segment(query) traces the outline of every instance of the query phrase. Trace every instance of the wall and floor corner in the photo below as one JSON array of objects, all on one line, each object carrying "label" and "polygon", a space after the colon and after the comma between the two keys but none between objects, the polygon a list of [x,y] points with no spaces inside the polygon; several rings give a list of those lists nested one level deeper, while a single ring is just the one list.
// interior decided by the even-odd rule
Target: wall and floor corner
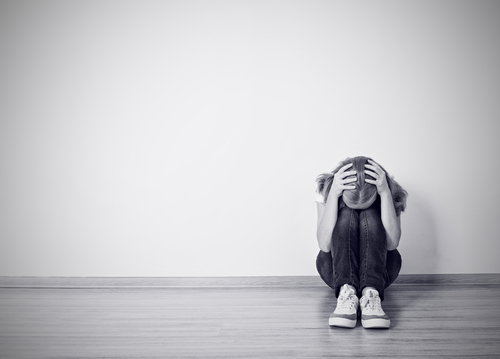
[{"label": "wall and floor corner", "polygon": [[213,1],[70,2],[64,1],[1,1],[0,15],[0,276],[256,276],[315,275],[315,177],[348,156],[367,155],[380,162],[409,192],[408,207],[402,218],[404,274],[500,273],[498,229],[500,194],[498,165],[500,109],[500,2],[491,1],[388,1],[366,2],[312,1]]}]

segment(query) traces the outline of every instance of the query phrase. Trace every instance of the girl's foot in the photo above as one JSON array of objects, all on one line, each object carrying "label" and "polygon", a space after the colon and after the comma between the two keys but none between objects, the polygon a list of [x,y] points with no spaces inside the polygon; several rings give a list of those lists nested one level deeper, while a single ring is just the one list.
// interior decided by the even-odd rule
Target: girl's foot
[{"label": "girl's foot", "polygon": [[337,305],[335,310],[330,316],[329,321],[329,325],[333,326],[349,328],[354,328],[356,325],[357,319],[358,303],[358,299],[356,295],[355,290],[351,288],[346,284],[341,288],[339,296],[337,300]]},{"label": "girl's foot", "polygon": [[371,289],[367,289],[365,295],[360,299],[361,313],[361,321],[364,328],[390,328],[390,320],[383,310],[381,304],[381,300],[378,291]]}]

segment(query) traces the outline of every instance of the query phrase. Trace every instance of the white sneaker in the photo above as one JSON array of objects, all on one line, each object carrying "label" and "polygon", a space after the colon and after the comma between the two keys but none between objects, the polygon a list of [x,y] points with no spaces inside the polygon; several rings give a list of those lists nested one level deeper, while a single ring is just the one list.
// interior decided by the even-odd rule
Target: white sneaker
[{"label": "white sneaker", "polygon": [[361,311],[361,321],[364,328],[390,328],[390,320],[383,310],[381,304],[381,300],[378,291],[370,289],[368,289],[360,301]]},{"label": "white sneaker", "polygon": [[356,327],[358,306],[359,302],[354,290],[346,284],[341,288],[339,296],[337,300],[337,305],[335,311],[330,315],[329,320],[329,325],[334,326],[348,328],[352,328]]}]

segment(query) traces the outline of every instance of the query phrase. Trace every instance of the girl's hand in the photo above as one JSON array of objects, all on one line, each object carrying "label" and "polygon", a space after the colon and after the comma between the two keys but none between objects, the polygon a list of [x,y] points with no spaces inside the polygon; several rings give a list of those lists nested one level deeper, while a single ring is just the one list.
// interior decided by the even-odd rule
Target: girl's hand
[{"label": "girl's hand", "polygon": [[365,177],[365,182],[375,185],[377,189],[378,194],[380,195],[386,192],[391,192],[388,185],[385,171],[374,161],[368,159],[369,164],[365,164],[365,175],[369,175],[375,179],[373,180],[369,179]]},{"label": "girl's hand", "polygon": [[357,177],[349,178],[345,178],[354,175],[356,175],[356,171],[352,170],[353,171],[345,171],[354,164],[350,163],[340,168],[340,169],[334,176],[331,188],[329,194],[338,198],[342,195],[343,191],[347,189],[353,189],[357,188],[353,185],[346,185],[350,183],[357,181]]}]

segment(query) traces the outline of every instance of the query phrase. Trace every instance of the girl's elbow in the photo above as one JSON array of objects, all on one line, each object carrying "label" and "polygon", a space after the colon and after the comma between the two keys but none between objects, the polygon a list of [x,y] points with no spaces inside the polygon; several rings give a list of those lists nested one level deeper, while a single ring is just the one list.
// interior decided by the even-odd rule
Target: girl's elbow
[{"label": "girl's elbow", "polygon": [[320,250],[321,250],[324,252],[330,252],[331,250],[331,241],[327,240],[318,233],[317,235],[317,239]]},{"label": "girl's elbow", "polygon": [[387,249],[388,251],[392,251],[396,249],[397,249],[397,248],[399,245],[399,241],[397,242],[388,244]]},{"label": "girl's elbow", "polygon": [[399,245],[400,240],[401,236],[401,232],[399,232],[387,241],[387,250],[391,251],[397,249],[397,248]]},{"label": "girl's elbow", "polygon": [[331,246],[323,244],[323,246],[320,242],[319,246],[320,250],[327,253],[331,251]]}]

